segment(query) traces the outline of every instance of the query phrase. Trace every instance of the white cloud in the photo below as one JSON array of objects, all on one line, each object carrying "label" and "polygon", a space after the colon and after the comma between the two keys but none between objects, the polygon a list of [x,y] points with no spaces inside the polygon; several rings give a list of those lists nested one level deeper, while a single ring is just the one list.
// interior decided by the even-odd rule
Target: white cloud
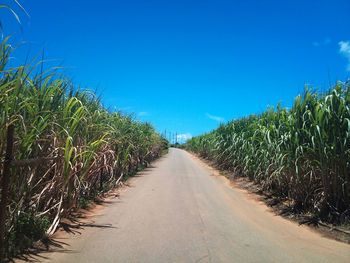
[{"label": "white cloud", "polygon": [[183,143],[192,138],[192,134],[188,133],[183,133],[185,134],[178,134],[177,136],[177,140],[179,143]]},{"label": "white cloud", "polygon": [[315,47],[325,46],[330,44],[331,43],[331,39],[330,38],[326,38],[321,41],[316,41],[311,44]]},{"label": "white cloud", "polygon": [[143,112],[139,112],[138,115],[140,117],[149,116],[149,113],[144,111]]},{"label": "white cloud", "polygon": [[212,115],[208,113],[206,113],[206,115],[208,118],[221,123],[226,121],[225,120],[223,117]]},{"label": "white cloud", "polygon": [[347,71],[350,71],[350,41],[341,41],[337,44],[339,44],[339,53],[341,54],[348,60]]},{"label": "white cloud", "polygon": [[180,143],[184,143],[188,140],[192,138],[192,135],[189,133],[186,133],[182,134],[178,134],[177,137],[177,141]]}]

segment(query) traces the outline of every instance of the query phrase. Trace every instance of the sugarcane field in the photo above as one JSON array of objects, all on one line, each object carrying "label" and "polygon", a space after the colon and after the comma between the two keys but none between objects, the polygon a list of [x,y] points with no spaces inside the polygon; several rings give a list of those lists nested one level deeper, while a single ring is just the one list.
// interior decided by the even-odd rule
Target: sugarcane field
[{"label": "sugarcane field", "polygon": [[1,0],[0,8],[0,262],[148,262],[152,263],[243,262],[316,262],[350,262],[350,39],[349,0],[302,1],[212,0],[170,1],[150,0],[113,1]]}]

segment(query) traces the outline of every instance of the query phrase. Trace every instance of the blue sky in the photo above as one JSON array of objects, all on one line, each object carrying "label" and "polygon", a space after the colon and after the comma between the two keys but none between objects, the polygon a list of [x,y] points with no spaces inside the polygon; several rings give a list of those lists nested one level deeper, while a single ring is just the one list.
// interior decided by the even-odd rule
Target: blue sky
[{"label": "blue sky", "polygon": [[15,61],[22,62],[29,53],[31,57],[39,56],[44,48],[46,58],[55,60],[49,64],[64,65],[65,71],[75,82],[83,87],[96,90],[107,107],[134,113],[136,118],[151,122],[160,131],[176,132],[184,137],[198,134],[214,129],[220,122],[263,111],[268,106],[280,102],[285,106],[291,105],[294,97],[303,91],[305,83],[324,91],[337,80],[346,81],[350,76],[350,0],[316,1],[254,1],[250,0],[230,1],[192,1],[188,0],[160,1],[133,0],[123,1],[101,0],[97,1],[67,0],[21,0],[30,15],[28,19],[21,12],[22,30],[4,10],[0,10],[5,35],[12,34],[12,43],[22,43],[15,53]]}]

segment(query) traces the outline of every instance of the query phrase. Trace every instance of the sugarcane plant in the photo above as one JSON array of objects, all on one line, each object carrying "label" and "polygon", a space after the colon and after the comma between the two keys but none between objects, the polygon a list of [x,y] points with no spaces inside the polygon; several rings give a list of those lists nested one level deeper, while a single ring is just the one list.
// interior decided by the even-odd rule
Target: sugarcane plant
[{"label": "sugarcane plant", "polygon": [[279,106],[275,109],[271,108],[261,114],[253,115],[223,124],[215,130],[206,134],[190,139],[186,145],[187,149],[215,162],[219,168],[231,171],[234,176],[247,177],[261,185],[263,190],[271,192],[276,196],[292,201],[293,212],[309,212],[320,219],[335,223],[345,223],[350,221],[350,83],[338,82],[333,88],[324,94],[320,94],[307,87],[304,94],[296,97],[293,106],[288,110]]},{"label": "sugarcane plant", "polygon": [[[61,218],[67,216],[97,195],[115,186],[121,179],[131,175],[159,156],[167,145],[167,141],[160,136],[150,124],[137,121],[128,115],[107,110],[93,92],[80,90],[70,81],[54,70],[37,70],[37,65],[25,65],[9,68],[8,63],[12,49],[6,39],[0,44],[0,150],[1,170],[3,165],[6,143],[6,133],[9,126],[14,126],[13,163],[11,169],[8,202],[6,209],[5,235],[6,255],[12,256],[29,246],[33,241],[56,230]],[[0,179],[4,176],[1,172]]]}]

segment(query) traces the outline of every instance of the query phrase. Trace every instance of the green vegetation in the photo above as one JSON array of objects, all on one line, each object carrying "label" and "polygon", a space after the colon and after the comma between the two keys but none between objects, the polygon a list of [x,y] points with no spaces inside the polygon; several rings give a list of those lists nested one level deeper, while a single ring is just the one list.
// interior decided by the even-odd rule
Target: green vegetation
[{"label": "green vegetation", "polygon": [[293,200],[293,212],[311,212],[319,218],[336,223],[344,223],[350,219],[350,83],[339,83],[326,94],[320,95],[307,89],[303,95],[295,98],[294,105],[290,110],[284,109],[279,106],[275,109],[270,109],[263,113],[232,121],[207,134],[193,138],[187,142],[186,148],[202,156],[215,162],[220,168],[231,171],[236,175],[250,178],[260,184],[264,190],[272,192],[278,197]]},{"label": "green vegetation", "polygon": [[[46,233],[51,233],[56,229],[60,219],[81,206],[86,206],[88,201],[92,199],[98,194],[115,186],[117,181],[133,174],[141,167],[147,166],[149,162],[158,157],[167,146],[167,141],[158,134],[151,125],[139,122],[119,112],[111,112],[104,108],[98,99],[93,93],[76,89],[72,83],[54,71],[37,70],[36,66],[27,65],[9,68],[8,64],[11,48],[5,40],[0,47],[0,163],[2,172],[6,143],[6,132],[9,125],[15,125],[14,142],[14,160],[10,174],[9,200],[6,209],[6,233],[7,255],[12,256]],[[27,163],[17,161],[27,159]],[[4,177],[1,171],[0,180]]]}]

